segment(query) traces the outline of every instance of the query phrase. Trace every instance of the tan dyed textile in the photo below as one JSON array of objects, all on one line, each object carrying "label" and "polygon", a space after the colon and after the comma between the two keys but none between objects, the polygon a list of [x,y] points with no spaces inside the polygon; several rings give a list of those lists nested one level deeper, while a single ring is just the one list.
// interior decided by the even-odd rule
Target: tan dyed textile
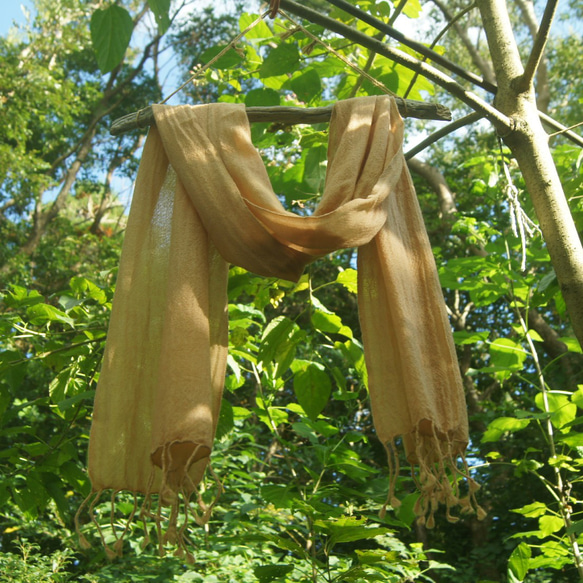
[{"label": "tan dyed textile", "polygon": [[[342,101],[335,105],[330,126],[327,176],[324,194],[313,216],[300,217],[285,210],[272,189],[262,159],[252,144],[244,105],[154,106],[157,129],[150,130],[141,163],[124,243],[102,371],[97,390],[89,450],[89,472],[96,500],[104,490],[141,492],[147,498],[141,513],[161,523],[160,514],[151,510],[152,496],[157,493],[170,510],[167,540],[183,543],[175,524],[180,501],[190,499],[208,463],[219,413],[227,355],[227,271],[230,262],[257,274],[296,281],[309,262],[339,248],[358,247],[359,305],[374,420],[378,436],[387,448],[391,470],[390,504],[399,505],[392,494],[398,468],[394,441],[402,437],[409,462],[418,465],[417,477],[422,495],[416,509],[419,515],[431,517],[439,500],[451,507],[459,502],[457,488],[450,485],[444,467],[456,476],[455,459],[464,452],[468,439],[466,410],[454,347],[432,253],[402,151],[403,123],[393,99],[383,96]],[[467,498],[461,506],[471,507]]]}]

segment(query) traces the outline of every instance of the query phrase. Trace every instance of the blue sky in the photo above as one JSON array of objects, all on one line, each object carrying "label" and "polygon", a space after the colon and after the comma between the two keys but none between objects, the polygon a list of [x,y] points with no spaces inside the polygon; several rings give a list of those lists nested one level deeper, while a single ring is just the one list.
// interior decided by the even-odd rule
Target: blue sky
[{"label": "blue sky", "polygon": [[12,25],[14,20],[20,23],[26,22],[21,6],[26,6],[30,11],[31,5],[31,0],[0,0],[0,35],[4,36]]}]

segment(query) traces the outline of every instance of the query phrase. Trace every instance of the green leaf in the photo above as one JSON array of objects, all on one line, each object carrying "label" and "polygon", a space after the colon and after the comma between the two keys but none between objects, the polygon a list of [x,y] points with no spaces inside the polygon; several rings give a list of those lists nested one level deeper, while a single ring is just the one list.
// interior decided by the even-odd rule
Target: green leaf
[{"label": "green leaf", "polygon": [[331,393],[331,380],[321,364],[311,362],[305,368],[295,373],[293,381],[294,391],[299,403],[310,419],[315,420],[327,404]]},{"label": "green leaf", "polygon": [[275,90],[267,88],[257,88],[259,89],[254,89],[248,92],[245,97],[245,104],[247,107],[260,106],[276,106],[280,105],[280,94]]},{"label": "green leaf", "polygon": [[539,518],[539,528],[544,535],[545,536],[549,536],[554,533],[560,531],[564,526],[564,522],[560,517],[551,515],[545,515]]},{"label": "green leaf", "polygon": [[532,553],[529,545],[523,542],[515,548],[510,557],[508,565],[510,570],[519,581],[523,581],[529,569],[529,564]]},{"label": "green leaf", "polygon": [[467,345],[486,341],[490,333],[487,331],[480,332],[462,331],[454,331],[453,334],[455,344],[460,345]]},{"label": "green leaf", "polygon": [[570,447],[573,448],[583,447],[583,433],[572,433],[564,437],[560,438],[560,442],[565,444]]},{"label": "green leaf", "polygon": [[567,347],[570,352],[579,353],[580,355],[583,351],[581,346],[576,338],[568,337],[561,337],[559,340],[563,342]]},{"label": "green leaf", "polygon": [[322,86],[319,74],[313,68],[309,68],[293,77],[290,82],[290,86],[300,101],[308,103],[321,94],[322,90]]},{"label": "green leaf", "polygon": [[526,517],[533,518],[538,517],[543,515],[547,512],[547,508],[545,504],[541,502],[535,502],[522,507],[510,511],[521,514]]},{"label": "green leaf", "polygon": [[[255,40],[272,39],[274,33],[264,21],[261,21],[245,34],[245,38],[248,40]],[[251,23],[257,19],[258,15],[256,14],[243,13],[239,19],[239,27],[241,31],[248,27]]]},{"label": "green leaf", "polygon": [[353,337],[352,330],[348,327],[343,325],[341,318],[335,314],[328,313],[318,309],[317,309],[312,313],[311,320],[314,328],[323,332],[334,333],[340,334],[351,339]]},{"label": "green leaf", "polygon": [[277,374],[280,375],[291,365],[295,356],[296,348],[297,344],[304,338],[304,334],[294,322],[283,316],[279,316],[270,322],[264,331],[258,355],[258,360],[266,365],[272,362],[277,363]]},{"label": "green leaf", "polygon": [[292,73],[299,60],[299,54],[297,46],[292,43],[282,43],[269,53],[259,69],[259,77],[264,78],[282,75],[288,73]]},{"label": "green leaf", "polygon": [[294,570],[294,565],[280,564],[273,564],[269,565],[256,566],[253,571],[260,583],[270,583],[275,580],[283,578]]},{"label": "green leaf", "polygon": [[230,402],[225,399],[222,399],[221,407],[217,426],[216,435],[216,439],[219,440],[230,432],[234,427],[234,415],[233,408]]},{"label": "green leaf", "polygon": [[169,11],[170,11],[170,0],[147,0],[148,5],[154,15],[158,28],[159,34],[163,35],[167,30],[170,25]]},{"label": "green leaf", "polygon": [[529,419],[519,419],[507,417],[501,417],[491,422],[488,427],[481,440],[482,443],[493,442],[497,441],[502,437],[504,433],[508,432],[512,433],[523,429],[529,425],[530,421]]},{"label": "green leaf", "polygon": [[303,179],[304,182],[311,191],[316,192],[321,192],[324,187],[326,176],[327,149],[323,146],[313,148],[309,149],[306,155],[305,160]]},{"label": "green leaf", "polygon": [[297,498],[297,492],[289,485],[261,485],[261,494],[264,500],[272,504],[276,508],[291,508],[293,500]]},{"label": "green leaf", "polygon": [[4,303],[9,307],[13,308],[30,306],[44,302],[44,298],[37,290],[28,290],[20,286],[15,285],[11,285],[8,294],[4,298]]},{"label": "green leaf", "polygon": [[103,74],[109,72],[119,65],[123,59],[131,38],[133,30],[133,21],[131,15],[123,7],[113,4],[104,9],[97,9],[91,17],[90,26],[91,37],[99,68]]},{"label": "green leaf", "polygon": [[580,521],[574,522],[570,525],[566,531],[567,534],[573,534],[578,535],[582,533],[583,533],[583,520],[578,520]]},{"label": "green leaf", "polygon": [[[243,57],[236,51],[233,49],[229,49],[226,53],[213,63],[212,67],[216,69],[228,69],[236,67],[243,61]],[[223,45],[214,46],[204,51],[200,57],[201,62],[208,63],[222,51],[227,45],[223,43]]]},{"label": "green leaf", "polygon": [[349,268],[340,272],[337,277],[336,282],[344,286],[348,291],[352,293],[357,294],[358,290],[357,279],[357,270]]},{"label": "green leaf", "polygon": [[506,338],[494,340],[490,346],[489,350],[492,364],[496,369],[496,376],[501,380],[505,380],[510,377],[513,371],[518,371],[523,368],[523,364],[526,358],[526,353],[520,343],[514,341]]},{"label": "green leaf", "polygon": [[336,520],[319,520],[315,521],[314,526],[325,531],[329,534],[332,544],[369,539],[390,532],[389,528],[381,527],[367,526],[367,518],[343,517]]},{"label": "green leaf", "polygon": [[[575,419],[577,411],[576,403],[572,403],[566,395],[551,392],[547,392],[546,395],[551,422],[558,430]],[[545,401],[543,393],[539,392],[535,397],[535,402],[538,408],[542,411],[546,411]]]},{"label": "green leaf", "polygon": [[32,324],[41,326],[50,322],[55,322],[64,323],[74,327],[74,320],[68,316],[66,313],[51,305],[42,303],[43,304],[37,304],[32,306],[27,309],[27,314]]}]

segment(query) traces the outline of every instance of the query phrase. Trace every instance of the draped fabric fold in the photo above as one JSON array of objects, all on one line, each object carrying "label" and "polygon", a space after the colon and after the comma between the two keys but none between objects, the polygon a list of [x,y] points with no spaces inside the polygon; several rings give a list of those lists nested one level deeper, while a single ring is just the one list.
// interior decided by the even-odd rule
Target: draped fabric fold
[{"label": "draped fabric fold", "polygon": [[[285,210],[273,191],[261,157],[252,144],[244,106],[232,104],[169,107],[153,106],[157,126],[150,131],[143,153],[123,247],[103,365],[97,389],[89,451],[89,470],[95,501],[102,492],[127,490],[145,495],[142,516],[152,516],[160,529],[160,514],[149,510],[152,496],[171,509],[167,533],[161,539],[183,545],[184,527],[177,531],[176,518],[181,507],[192,514],[189,501],[196,489],[208,464],[219,414],[228,348],[227,275],[230,262],[260,275],[297,281],[308,263],[337,249],[358,247],[358,298],[373,415],[377,435],[387,449],[391,471],[389,503],[398,506],[393,490],[399,469],[395,441],[401,438],[409,461],[417,467],[416,477],[421,494],[416,512],[431,521],[438,502],[471,510],[474,484],[470,479],[470,498],[459,499],[456,457],[462,456],[468,441],[467,415],[455,351],[432,253],[402,150],[403,123],[393,98],[381,96],[340,101],[335,105],[330,126],[327,174],[324,193],[314,214],[303,218]],[[208,508],[203,516],[193,513],[199,523],[208,518]]]}]

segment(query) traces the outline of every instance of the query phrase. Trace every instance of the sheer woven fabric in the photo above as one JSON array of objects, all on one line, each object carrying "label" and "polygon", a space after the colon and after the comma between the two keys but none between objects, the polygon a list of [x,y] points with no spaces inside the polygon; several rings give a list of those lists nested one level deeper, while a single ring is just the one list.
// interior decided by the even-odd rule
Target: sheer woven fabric
[{"label": "sheer woven fabric", "polygon": [[358,247],[358,299],[375,429],[388,452],[391,471],[389,503],[399,505],[393,494],[398,468],[395,440],[402,438],[408,460],[419,468],[416,474],[421,495],[416,512],[431,519],[438,502],[469,509],[474,503],[459,499],[455,480],[449,480],[445,467],[456,478],[456,457],[462,456],[468,441],[467,415],[455,351],[435,264],[415,194],[402,151],[403,123],[393,98],[382,96],[337,102],[331,119],[326,183],[322,198],[313,216],[301,217],[286,211],[274,193],[261,157],[252,144],[244,105],[154,106],[156,125],[149,133],[142,157],[122,253],[103,366],[97,390],[89,450],[89,473],[96,499],[104,490],[141,492],[147,499],[145,507],[160,527],[161,515],[149,512],[152,495],[171,508],[167,539],[182,546],[184,529],[176,532],[176,515],[183,500],[186,510],[208,463],[219,414],[228,347],[227,296],[227,271],[230,262],[257,274],[297,281],[309,262],[340,248]]}]

